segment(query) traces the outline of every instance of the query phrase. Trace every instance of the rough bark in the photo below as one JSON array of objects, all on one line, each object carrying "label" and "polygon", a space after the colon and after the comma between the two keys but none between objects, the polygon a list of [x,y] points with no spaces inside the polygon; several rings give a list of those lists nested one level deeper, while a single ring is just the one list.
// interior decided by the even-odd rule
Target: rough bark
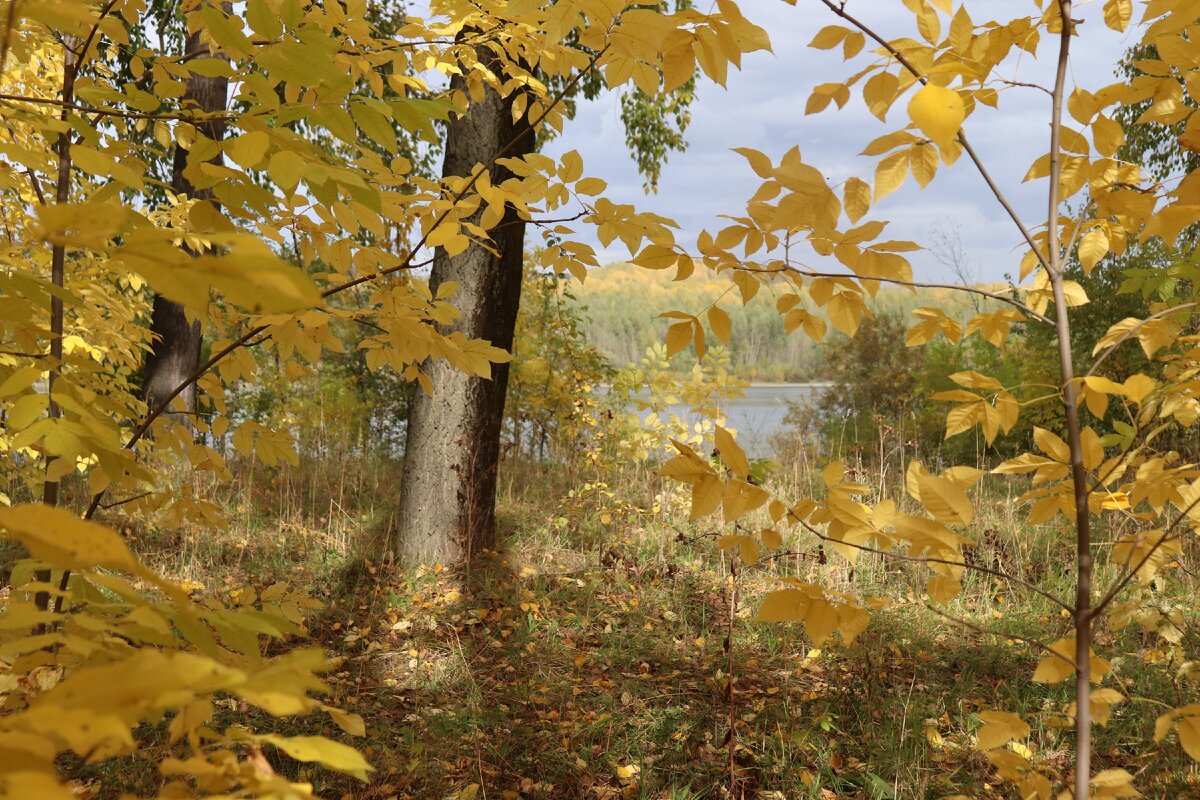
[{"label": "rough bark", "polygon": [[[181,384],[188,380],[199,366],[202,336],[199,320],[188,320],[182,305],[157,295],[154,300],[151,323],[152,345],[146,359],[144,371],[144,391],[146,400],[151,409],[155,408]],[[227,110],[228,78],[209,77],[191,73],[183,100],[183,106],[212,114]],[[215,202],[210,189],[195,189],[184,174],[188,163],[188,150],[176,144],[172,175],[172,190],[177,194]],[[208,120],[196,124],[197,129],[208,138],[218,140],[223,138],[226,126],[224,120]],[[210,57],[209,49],[201,42],[199,33],[192,33],[187,39],[187,53],[199,58]],[[185,410],[195,410],[196,390],[193,382],[179,396]],[[213,163],[223,163],[219,152],[213,159]]]},{"label": "rough bark", "polygon": [[[407,563],[437,563],[469,565],[473,554],[496,545],[495,502],[501,428],[509,369],[507,364],[494,365],[490,381],[468,376],[439,359],[426,365],[435,387],[432,396],[418,391],[410,413],[396,535],[396,551]],[[453,300],[462,317],[450,328],[511,351],[520,298],[525,223],[511,206],[491,236],[497,255],[476,244],[453,258],[441,249],[436,250],[430,285],[434,290],[447,280],[460,282]],[[512,123],[512,96],[503,99],[490,89],[464,115],[451,121],[447,132],[443,176],[468,176],[475,164],[489,164],[495,156],[520,157],[534,151],[534,134],[525,122]],[[491,167],[493,185],[510,177],[504,169]]]}]

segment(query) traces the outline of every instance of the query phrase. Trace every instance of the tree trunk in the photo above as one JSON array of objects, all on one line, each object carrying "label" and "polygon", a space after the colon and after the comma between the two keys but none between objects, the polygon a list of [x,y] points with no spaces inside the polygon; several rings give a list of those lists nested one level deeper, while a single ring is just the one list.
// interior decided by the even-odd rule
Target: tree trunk
[{"label": "tree trunk", "polygon": [[[501,429],[509,369],[508,364],[494,364],[490,381],[468,376],[440,359],[426,365],[434,386],[433,395],[418,391],[410,412],[396,536],[396,551],[406,563],[439,563],[468,565],[475,552],[495,546],[495,505]],[[511,206],[498,227],[490,232],[497,255],[476,244],[453,258],[440,248],[436,251],[431,278],[432,290],[448,280],[460,282],[453,301],[463,314],[446,332],[457,331],[511,351],[520,298],[525,223]],[[511,114],[513,95],[503,99],[487,88],[482,99],[448,125],[443,176],[466,176],[477,163],[488,164],[502,151],[505,157],[521,157],[534,151],[534,134],[524,120],[514,125]],[[497,185],[511,176],[506,169],[491,167],[491,182]]]},{"label": "tree trunk", "polygon": [[[144,373],[144,390],[146,401],[152,411],[181,384],[188,380],[198,367],[201,349],[201,328],[198,320],[188,320],[182,305],[157,295],[154,300],[151,323],[152,345],[146,359]],[[228,78],[209,77],[191,73],[182,105],[210,113],[224,112],[227,108]],[[210,189],[195,189],[184,174],[188,161],[188,150],[177,144],[175,149],[172,177],[172,190],[177,194],[216,202]],[[196,124],[197,129],[211,140],[223,139],[226,126],[224,120],[208,120]],[[188,36],[186,51],[198,58],[210,57],[209,47],[201,42],[199,32]],[[187,411],[195,411],[196,385],[191,383],[178,397]],[[219,152],[213,159],[212,163],[223,163]],[[228,12],[229,3],[222,3],[222,7]]]}]

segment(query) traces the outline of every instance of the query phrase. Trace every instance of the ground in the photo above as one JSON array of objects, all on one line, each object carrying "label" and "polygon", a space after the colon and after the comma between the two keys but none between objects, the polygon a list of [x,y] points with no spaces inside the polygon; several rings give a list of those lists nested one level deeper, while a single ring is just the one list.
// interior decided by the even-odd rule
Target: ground
[{"label": "ground", "polygon": [[[1031,717],[1069,701],[1070,684],[1046,687],[1029,682],[1039,656],[1021,637],[1057,638],[1069,627],[1054,607],[991,576],[977,574],[947,611],[971,623],[967,628],[926,608],[920,567],[865,556],[853,567],[798,539],[788,545],[794,553],[737,578],[738,600],[731,627],[729,566],[705,532],[626,513],[579,521],[533,486],[510,485],[502,509],[508,532],[501,550],[477,561],[468,573],[437,567],[402,571],[381,554],[386,548],[364,514],[361,529],[320,516],[281,524],[269,514],[225,533],[155,531],[133,536],[142,555],[206,592],[233,599],[281,579],[305,587],[326,605],[310,622],[308,633],[340,662],[329,680],[335,701],[364,717],[368,734],[356,741],[316,716],[283,721],[287,731],[337,736],[362,748],[376,769],[369,785],[327,772],[300,770],[325,796],[378,800],[390,798],[706,798],[735,797],[888,800],[963,796],[983,798],[1015,797],[973,745],[981,710],[1005,708]],[[1120,643],[1103,633],[1099,643],[1127,652],[1108,682],[1130,696],[1098,734],[1098,769],[1117,765],[1135,773],[1147,796],[1169,798],[1200,795],[1196,773],[1173,738],[1152,744],[1154,719],[1164,708],[1153,697],[1188,702],[1191,690],[1154,661],[1169,657],[1158,638],[1124,631]],[[757,599],[781,573],[817,577],[838,588],[891,598],[855,643],[812,646],[799,626],[753,622]],[[1025,541],[987,529],[970,556],[1017,571],[1043,571],[1062,556],[1040,539]],[[1045,715],[1027,745],[1043,771],[1068,780],[1070,734]],[[736,720],[732,775],[729,754],[730,713]]]}]

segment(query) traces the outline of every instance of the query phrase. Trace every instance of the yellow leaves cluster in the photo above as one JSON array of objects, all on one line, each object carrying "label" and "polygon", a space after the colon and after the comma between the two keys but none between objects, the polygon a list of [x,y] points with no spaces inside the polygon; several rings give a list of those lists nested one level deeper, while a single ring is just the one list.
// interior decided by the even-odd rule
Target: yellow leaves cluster
[{"label": "yellow leaves cluster", "polygon": [[[510,101],[514,118],[561,130],[564,108],[546,87],[589,65],[588,46],[610,85],[631,83],[647,93],[677,89],[701,70],[720,83],[745,53],[770,47],[766,33],[725,0],[709,13],[689,9],[673,14],[592,0],[575,3],[481,3],[465,9],[436,5],[429,20],[409,15],[397,37],[383,34],[369,22],[365,0],[313,5],[289,0],[186,4],[186,26],[200,35],[210,57],[138,50],[127,34],[145,23],[140,3],[97,4],[49,0],[12,5],[3,91],[35,102],[5,100],[5,160],[0,176],[8,250],[0,287],[0,408],[6,480],[37,486],[79,469],[90,488],[144,496],[127,508],[173,523],[220,524],[220,508],[186,486],[168,494],[142,459],[173,455],[193,470],[228,475],[222,456],[195,438],[228,436],[236,451],[269,464],[296,460],[289,435],[249,420],[232,427],[225,407],[224,382],[256,380],[258,361],[238,343],[251,341],[279,357],[290,380],[327,350],[340,350],[339,325],[359,321],[372,331],[361,343],[370,369],[389,368],[431,390],[423,364],[432,357],[481,378],[510,356],[490,343],[444,330],[456,320],[451,284],[431,289],[409,273],[422,246],[451,254],[492,247],[491,234],[510,213],[530,217],[578,202],[606,245],[619,239],[652,264],[666,253],[683,276],[692,262],[673,251],[672,222],[604,199],[605,181],[585,175],[579,154],[501,158],[485,153],[470,176],[440,180],[421,175],[407,156],[440,135],[436,125],[482,98],[487,86]],[[228,737],[208,731],[213,693],[229,692],[275,715],[325,708],[341,726],[361,731],[361,721],[309,699],[324,660],[306,650],[272,663],[261,658],[261,637],[298,633],[303,602],[288,592],[256,598],[253,609],[192,608],[180,591],[146,573],[110,531],[46,510],[19,507],[0,519],[43,562],[77,570],[65,597],[71,618],[47,617],[29,604],[26,590],[60,591],[23,573],[5,611],[7,632],[51,622],[48,639],[4,637],[20,668],[50,645],[70,669],[59,688],[32,699],[8,694],[0,731],[1,795],[61,797],[52,762],[63,749],[98,758],[132,750],[134,725],[174,713],[170,728],[180,756],[162,764],[166,793],[309,797],[312,789],[263,771],[239,755],[246,743],[259,744],[362,777],[367,765],[352,750],[323,740],[250,733]],[[144,357],[150,290],[182,304],[222,356],[216,371],[201,377],[197,431],[160,417],[149,438],[134,375]],[[597,255],[565,225],[547,225],[543,264],[582,277]],[[178,148],[188,151],[181,170],[194,196],[155,195],[131,205],[121,193],[150,191],[147,165]],[[235,77],[231,109],[205,116],[182,102],[195,76]],[[732,447],[724,448],[736,478],[717,500],[732,519],[765,502]],[[72,113],[60,116],[64,77],[63,40],[90,41]],[[107,68],[91,68],[113,46],[124,47],[135,81],[118,86]],[[47,310],[55,296],[66,306],[63,359],[52,358]],[[173,603],[153,603],[109,570],[123,570],[166,591]],[[55,288],[47,279],[52,246],[68,253],[67,286]],[[489,50],[455,42],[466,29],[496,31]],[[718,339],[730,337],[729,315],[713,306],[706,321]],[[435,72],[462,78],[444,92],[419,76]],[[69,145],[64,181],[56,198],[60,134]],[[338,301],[341,291],[363,287],[352,308]],[[49,418],[48,374],[60,417]],[[693,338],[702,349],[703,331],[697,319]],[[786,174],[790,186],[811,177]]]},{"label": "yellow leaves cluster", "polygon": [[869,624],[868,611],[843,595],[838,602],[832,602],[824,588],[794,579],[781,579],[789,587],[768,593],[764,598],[755,617],[760,622],[803,622],[809,638],[813,644],[819,646],[834,632],[838,632],[845,644],[849,645]]},{"label": "yellow leaves cluster", "polygon": [[649,9],[633,8],[620,13],[617,27],[606,37],[605,30],[614,9],[602,3],[582,3],[582,10],[592,23],[580,32],[580,43],[597,51],[605,50],[604,44],[610,45],[597,62],[610,88],[630,82],[647,95],[673,91],[692,78],[698,66],[707,76],[720,85],[725,85],[729,64],[740,67],[741,55],[758,50],[771,50],[767,31],[745,19],[736,3],[726,0],[717,3],[718,13],[708,14],[688,8],[668,15]]},{"label": "yellow leaves cluster", "polygon": [[1035,768],[1031,761],[1033,754],[1030,748],[1018,742],[1031,734],[1030,725],[1015,714],[1006,711],[986,710],[979,712],[980,726],[976,733],[977,746],[996,769],[1000,777],[1016,784],[1021,797],[1033,800],[1050,800],[1054,797],[1049,779]]},{"label": "yellow leaves cluster", "polygon": [[[933,395],[933,399],[959,403],[947,414],[946,438],[972,429],[977,425],[981,427],[989,444],[993,442],[999,433],[1011,431],[1019,416],[1019,405],[1015,397],[996,380],[973,371],[954,373],[949,377],[964,389],[939,392]],[[966,390],[973,389],[991,393],[990,399],[976,392]]]},{"label": "yellow leaves cluster", "polygon": [[1160,716],[1156,721],[1154,736],[1154,741],[1159,742],[1163,740],[1174,726],[1180,743],[1184,750],[1193,760],[1200,761],[1200,705],[1190,704],[1170,711]]},{"label": "yellow leaves cluster", "polygon": [[[270,771],[262,771],[236,749],[239,741],[267,742],[288,755],[365,779],[371,768],[354,748],[320,737],[292,737],[255,733],[235,727],[222,734],[213,729],[214,701],[222,694],[234,695],[276,717],[325,709],[346,732],[362,735],[362,719],[315,700],[310,694],[325,689],[316,674],[330,666],[319,650],[299,649],[272,660],[261,656],[263,640],[298,633],[310,601],[282,585],[271,587],[242,609],[227,609],[215,600],[196,608],[181,588],[147,570],[131,555],[118,533],[64,511],[38,505],[0,509],[0,529],[26,546],[35,560],[19,563],[14,572],[14,591],[2,613],[0,641],[9,657],[0,680],[0,775],[0,798],[74,796],[56,775],[55,760],[69,752],[94,763],[137,751],[142,726],[174,714],[168,727],[173,754],[161,763],[164,796],[192,797],[213,792],[245,793],[249,796],[313,798],[311,785],[292,783]],[[152,601],[116,572],[128,573],[165,591],[170,601]],[[63,586],[38,582],[35,569],[72,569],[75,575]],[[48,646],[55,648],[57,669],[45,680],[22,680],[44,665]],[[63,613],[38,609],[32,601],[34,591],[62,598]]]},{"label": "yellow leaves cluster", "polygon": [[[1040,660],[1032,678],[1036,682],[1050,684],[1059,683],[1076,674],[1076,664],[1075,659],[1076,641],[1073,637],[1058,640],[1049,646],[1049,652]],[[1092,683],[1100,683],[1111,668],[1109,662],[1099,657],[1089,647],[1089,674]]]}]

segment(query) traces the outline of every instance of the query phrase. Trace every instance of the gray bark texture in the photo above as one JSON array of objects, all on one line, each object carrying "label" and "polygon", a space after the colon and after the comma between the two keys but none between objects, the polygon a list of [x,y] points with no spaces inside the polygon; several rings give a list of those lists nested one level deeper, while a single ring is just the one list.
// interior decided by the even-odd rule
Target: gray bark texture
[{"label": "gray bark texture", "polygon": [[[474,554],[496,545],[495,503],[500,447],[499,442],[509,370],[508,364],[494,364],[490,381],[468,376],[440,359],[425,364],[435,387],[432,396],[418,390],[408,421],[405,462],[396,532],[396,551],[404,563],[439,563],[469,567]],[[436,251],[430,282],[434,291],[445,281],[459,281],[459,288],[452,300],[462,313],[460,318],[447,332],[454,330],[511,351],[520,299],[525,222],[510,205],[498,227],[490,232],[495,253],[475,244],[453,258],[440,248]],[[475,164],[488,164],[499,155],[519,158],[534,151],[534,133],[524,119],[515,125],[511,113],[513,97],[503,98],[489,88],[480,102],[473,102],[463,116],[450,120],[443,167],[443,176],[468,176]],[[491,167],[491,182],[497,185],[511,176],[506,169]]]},{"label": "gray bark texture", "polygon": [[[199,365],[201,349],[201,329],[199,321],[188,319],[182,306],[161,296],[156,296],[153,304],[151,324],[152,344],[145,362],[143,384],[146,401],[151,410],[155,409],[181,384],[189,380]],[[184,107],[211,113],[224,112],[227,108],[228,78],[208,77],[191,73],[183,100]],[[196,190],[184,175],[188,160],[188,150],[176,144],[172,176],[172,190],[177,194],[216,202],[210,189]],[[223,120],[209,120],[196,124],[197,129],[207,137],[218,141],[223,138],[226,125]],[[209,52],[197,33],[187,37],[187,53],[198,53],[199,58],[209,57]],[[177,399],[187,411],[194,411],[196,403],[195,383],[190,383]],[[218,153],[212,163],[223,163],[223,157]]]}]

